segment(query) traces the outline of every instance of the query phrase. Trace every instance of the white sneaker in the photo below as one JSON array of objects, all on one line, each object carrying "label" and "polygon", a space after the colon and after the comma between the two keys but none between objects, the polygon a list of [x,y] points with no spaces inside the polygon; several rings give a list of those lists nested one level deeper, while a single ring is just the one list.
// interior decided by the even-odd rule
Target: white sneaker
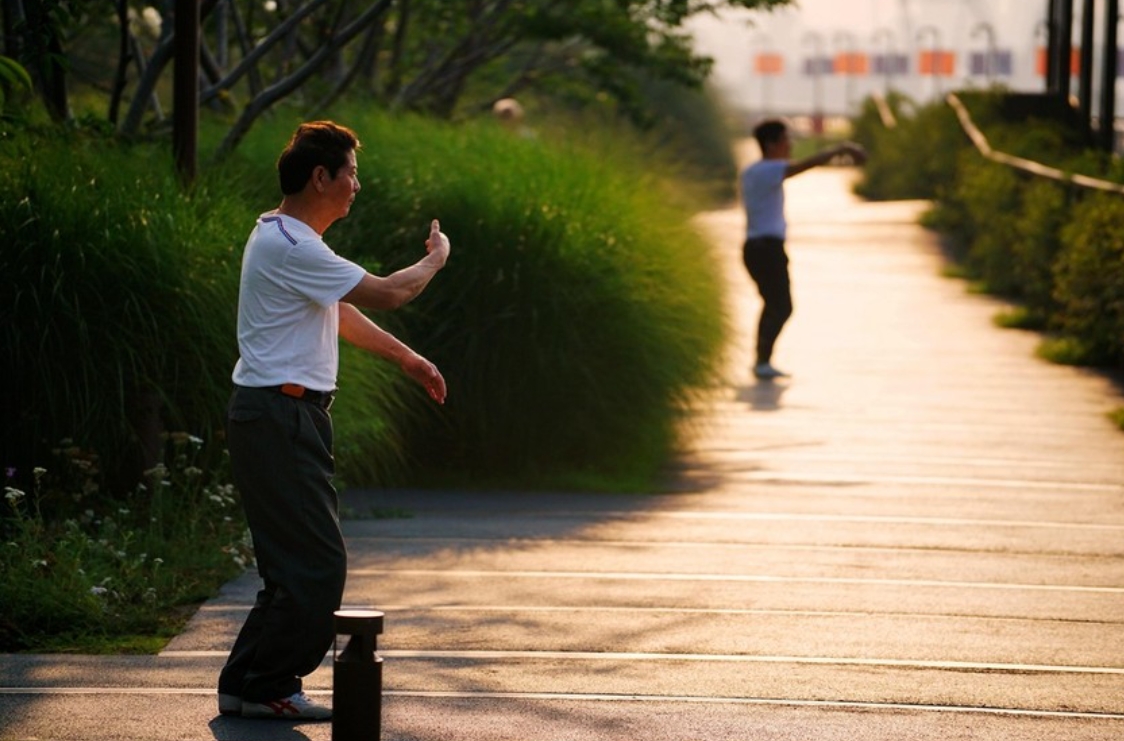
[{"label": "white sneaker", "polygon": [[235,695],[223,693],[218,693],[218,709],[220,714],[225,715],[241,715],[243,704],[241,698]]},{"label": "white sneaker", "polygon": [[245,718],[267,718],[289,720],[328,720],[333,716],[330,708],[317,704],[301,691],[287,698],[261,703],[243,701],[241,715]]},{"label": "white sneaker", "polygon": [[769,363],[761,363],[754,366],[753,373],[756,378],[764,380],[769,380],[789,375],[774,367]]}]

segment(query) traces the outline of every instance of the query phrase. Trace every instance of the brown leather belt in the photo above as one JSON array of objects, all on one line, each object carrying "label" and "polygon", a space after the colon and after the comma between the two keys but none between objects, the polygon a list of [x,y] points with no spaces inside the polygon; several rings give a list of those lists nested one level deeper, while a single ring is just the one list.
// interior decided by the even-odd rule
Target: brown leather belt
[{"label": "brown leather belt", "polygon": [[271,390],[296,399],[317,405],[326,410],[329,410],[334,400],[335,391],[330,391],[326,392],[313,390],[297,384],[287,383],[279,386],[267,387],[267,390]]}]

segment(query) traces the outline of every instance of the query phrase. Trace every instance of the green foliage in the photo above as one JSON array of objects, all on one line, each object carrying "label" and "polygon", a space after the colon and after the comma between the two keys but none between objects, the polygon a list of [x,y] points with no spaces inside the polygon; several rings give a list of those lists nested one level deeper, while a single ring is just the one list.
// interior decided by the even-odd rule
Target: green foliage
[{"label": "green foliage", "polygon": [[1019,220],[1021,185],[1015,173],[1008,167],[979,158],[971,158],[961,170],[950,200],[958,200],[968,221],[964,228],[971,237],[963,260],[969,275],[982,280],[992,292],[1007,295],[1017,295],[1019,285],[1012,267]]},{"label": "green foliage", "polygon": [[650,80],[643,85],[644,98],[653,115],[645,136],[651,157],[660,162],[666,178],[673,178],[684,184],[697,184],[704,208],[714,204],[725,204],[735,198],[737,167],[732,148],[732,135],[725,122],[726,115],[713,94],[705,90],[697,90],[660,80]]},{"label": "green foliage", "polygon": [[167,461],[146,472],[144,480],[129,496],[107,497],[98,487],[97,457],[75,446],[57,449],[52,469],[35,468],[31,487],[25,490],[6,483],[4,502],[0,502],[0,613],[0,651],[37,650],[153,650],[182,627],[191,606],[212,595],[219,585],[246,568],[251,559],[245,525],[231,485],[226,482],[221,465],[206,473],[198,464],[214,458],[204,454],[202,440],[183,434],[168,436]]},{"label": "green foliage", "polygon": [[[336,418],[340,483],[370,485],[472,476],[519,487],[578,479],[615,489],[648,483],[676,442],[678,409],[691,390],[706,383],[721,347],[724,329],[719,282],[706,245],[687,225],[696,196],[650,173],[665,169],[651,139],[631,145],[619,130],[602,139],[588,125],[577,141],[545,127],[538,137],[523,138],[485,121],[459,127],[419,119],[356,114],[340,118],[354,123],[367,145],[359,157],[364,189],[351,215],[329,233],[329,242],[376,273],[396,269],[420,257],[430,218],[439,217],[454,242],[454,258],[428,293],[407,309],[374,317],[440,363],[450,379],[450,405],[437,409],[391,365],[344,346]],[[162,426],[209,436],[221,427],[235,352],[234,323],[240,250],[256,213],[277,205],[275,158],[298,120],[279,120],[251,136],[237,157],[202,176],[190,195],[181,192],[162,151],[147,145],[128,147],[76,130],[46,147],[31,131],[12,138],[0,183],[0,227],[12,242],[5,254],[3,340],[13,362],[13,382],[5,385],[3,462],[24,478],[64,436],[100,454],[108,488],[127,491],[151,455],[152,435]]]},{"label": "green foliage", "polygon": [[411,406],[427,410],[423,417],[404,421],[411,459],[433,478],[496,482],[527,487],[552,486],[590,476],[648,484],[675,442],[678,409],[691,390],[708,381],[722,343],[724,328],[718,275],[704,241],[686,225],[690,212],[620,146],[586,140],[582,145],[516,136],[488,122],[453,129],[420,119],[358,114],[348,117],[367,143],[359,159],[364,190],[333,238],[340,250],[394,270],[418,258],[430,219],[437,217],[455,245],[450,263],[426,293],[393,320],[410,342],[442,368],[451,388],[447,405],[435,410],[419,398]]},{"label": "green foliage", "polygon": [[993,318],[993,323],[997,326],[1005,328],[1039,330],[1044,328],[1043,318],[1034,312],[1030,311],[1026,306],[1016,306],[997,313]]},{"label": "green foliage", "polygon": [[1093,349],[1081,339],[1073,336],[1049,336],[1044,339],[1036,349],[1036,354],[1043,359],[1060,365],[1088,366],[1096,364],[1097,358]]},{"label": "green foliage", "polygon": [[1091,357],[1100,362],[1124,359],[1124,202],[1119,195],[1097,193],[1086,198],[1075,209],[1072,218],[1062,231],[1062,238],[1066,245],[1057,262],[1055,296],[1061,308],[1055,322],[1062,332],[1081,339]]},{"label": "green foliage", "polygon": [[64,436],[97,450],[109,464],[107,474],[126,489],[146,462],[146,445],[153,445],[148,430],[162,418],[164,424],[208,435],[221,427],[223,402],[229,391],[229,369],[237,354],[232,336],[240,240],[233,238],[230,224],[245,224],[250,218],[235,193],[236,175],[226,172],[188,196],[182,195],[170,167],[168,154],[155,147],[125,148],[98,136],[55,130],[48,144],[33,132],[12,137],[0,157],[0,231],[5,237],[0,333],[10,368],[1,392],[6,423],[2,434],[3,465],[16,467],[23,476]]},{"label": "green foliage", "polygon": [[867,149],[869,158],[863,169],[863,176],[856,188],[856,193],[872,200],[911,199],[933,199],[942,196],[941,188],[955,181],[954,174],[959,154],[971,145],[960,129],[954,114],[945,104],[933,103],[918,108],[908,97],[893,92],[886,102],[894,112],[898,124],[893,128],[886,128],[872,100],[867,99],[854,123],[853,138]]},{"label": "green foliage", "polygon": [[5,117],[9,115],[9,111],[20,98],[31,91],[33,87],[32,81],[26,69],[13,59],[0,55],[0,117]]},{"label": "green foliage", "polygon": [[1013,258],[1011,268],[1018,295],[1041,322],[1056,311],[1054,300],[1054,267],[1057,255],[1062,249],[1061,230],[1072,214],[1072,206],[1076,200],[1073,191],[1053,181],[1042,179],[1033,179],[1023,184],[1021,206],[1015,226],[1016,234],[1012,246]]},{"label": "green foliage", "polygon": [[[422,112],[452,120],[474,116],[500,98],[516,95],[593,106],[609,101],[637,123],[652,118],[644,90],[646,80],[656,79],[698,89],[703,85],[713,60],[696,53],[690,28],[691,18],[726,9],[766,10],[792,4],[792,0],[660,0],[581,0],[565,3],[543,0],[462,3],[431,0],[374,3],[343,0],[267,3],[260,0],[227,0],[202,4],[201,40],[208,52],[200,104],[228,117],[229,134],[217,150],[225,158],[263,115],[286,99],[304,108],[304,117],[321,117],[321,111],[352,95],[384,108]],[[23,3],[25,19],[6,28],[25,65],[36,71],[44,105],[54,121],[71,121],[73,109],[103,117],[129,139],[151,132],[168,136],[162,110],[172,108],[168,32],[174,22],[174,3],[120,2],[115,13],[104,0],[39,0]]]}]

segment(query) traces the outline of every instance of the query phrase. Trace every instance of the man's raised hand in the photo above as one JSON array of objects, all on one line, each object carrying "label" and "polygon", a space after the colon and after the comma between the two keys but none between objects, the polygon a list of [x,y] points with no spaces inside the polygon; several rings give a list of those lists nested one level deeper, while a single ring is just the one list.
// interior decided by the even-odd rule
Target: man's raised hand
[{"label": "man's raised hand", "polygon": [[426,241],[427,253],[436,255],[440,258],[443,265],[447,259],[450,249],[450,243],[447,236],[441,233],[439,221],[435,218],[431,223],[431,229],[429,237]]}]

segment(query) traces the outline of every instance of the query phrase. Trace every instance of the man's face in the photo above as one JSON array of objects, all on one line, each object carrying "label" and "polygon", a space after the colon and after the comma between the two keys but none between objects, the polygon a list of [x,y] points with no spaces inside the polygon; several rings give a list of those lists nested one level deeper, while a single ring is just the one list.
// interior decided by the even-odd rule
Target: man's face
[{"label": "man's face", "polygon": [[792,146],[791,139],[787,131],[779,136],[770,146],[770,151],[767,156],[780,159],[787,159],[791,156]]},{"label": "man's face", "polygon": [[361,187],[358,178],[356,156],[354,150],[348,153],[345,164],[339,168],[334,179],[325,174],[324,188],[323,192],[339,209],[339,219],[347,215],[351,205]]}]

